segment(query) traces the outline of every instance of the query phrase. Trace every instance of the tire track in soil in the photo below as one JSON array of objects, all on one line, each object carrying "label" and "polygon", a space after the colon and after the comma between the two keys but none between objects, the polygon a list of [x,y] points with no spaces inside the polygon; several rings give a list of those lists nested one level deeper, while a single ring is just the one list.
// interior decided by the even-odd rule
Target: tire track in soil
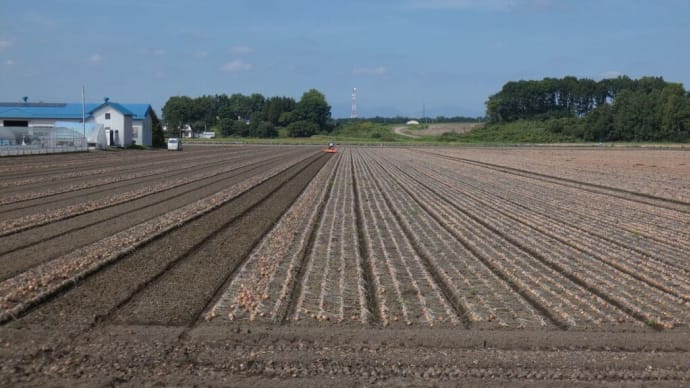
[{"label": "tire track in soil", "polygon": [[302,286],[308,265],[308,261],[311,255],[313,246],[316,239],[317,233],[321,225],[324,210],[332,191],[333,185],[333,181],[336,175],[335,173],[343,162],[341,157],[333,168],[333,174],[328,183],[324,200],[320,203],[317,211],[316,220],[309,234],[308,240],[303,249],[299,252],[297,260],[299,264],[296,275],[292,280],[292,284],[289,286],[291,290],[288,302],[284,310],[277,314],[280,323],[285,325],[291,322],[290,317],[296,316],[298,306],[297,301],[303,290]]},{"label": "tire track in soil", "polygon": [[[304,167],[313,157],[306,158],[249,190],[211,212],[205,214],[155,239],[80,281],[70,288],[53,296],[30,310],[18,322],[28,326],[49,328],[60,327],[66,331],[79,332],[89,328],[113,315],[119,306],[123,306],[139,290],[143,289],[154,279],[173,266],[180,257],[199,248],[212,235],[256,205],[259,200],[287,181],[294,172]],[[184,287],[195,286],[192,282]]]},{"label": "tire track in soil", "polygon": [[623,189],[582,181],[545,174],[499,165],[457,157],[449,156],[421,150],[414,150],[417,152],[431,155],[455,161],[462,162],[480,167],[513,175],[522,176],[583,190],[598,194],[601,194],[630,201],[653,206],[684,213],[690,213],[690,203],[681,201]]},{"label": "tire track in soil", "polygon": [[229,172],[151,194],[136,200],[98,210],[19,232],[0,239],[4,251],[0,253],[0,281],[4,280],[95,241],[105,235],[111,235],[137,224],[154,218],[170,210],[183,206],[196,200],[212,194],[249,177],[257,170],[270,164],[275,158],[268,161],[263,160],[248,166],[244,166]]},{"label": "tire track in soil", "polygon": [[371,260],[371,252],[364,231],[364,216],[360,191],[357,177],[354,165],[354,161],[351,157],[350,162],[353,189],[354,193],[354,201],[356,226],[358,238],[359,253],[362,260],[362,272],[366,286],[367,302],[367,309],[371,312],[369,326],[381,326],[383,317],[380,302],[377,297],[374,280],[374,269]]},{"label": "tire track in soil", "polygon": [[132,324],[189,326],[200,320],[203,313],[222,290],[256,245],[284,213],[299,195],[328,159],[324,153],[310,158],[290,169],[290,173],[282,176],[264,196],[255,196],[255,202],[243,212],[207,237],[192,250],[184,253],[165,271],[150,280],[108,316],[109,323],[122,324]]}]

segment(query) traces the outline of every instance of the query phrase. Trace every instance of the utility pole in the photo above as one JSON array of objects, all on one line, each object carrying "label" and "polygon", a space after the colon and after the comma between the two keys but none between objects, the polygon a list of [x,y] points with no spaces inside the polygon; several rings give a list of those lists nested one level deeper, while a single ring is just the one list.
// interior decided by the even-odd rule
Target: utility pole
[{"label": "utility pole", "polygon": [[82,87],[81,93],[82,99],[82,123],[83,131],[84,141],[86,141],[85,128],[85,90],[84,92],[85,87],[83,85]]}]

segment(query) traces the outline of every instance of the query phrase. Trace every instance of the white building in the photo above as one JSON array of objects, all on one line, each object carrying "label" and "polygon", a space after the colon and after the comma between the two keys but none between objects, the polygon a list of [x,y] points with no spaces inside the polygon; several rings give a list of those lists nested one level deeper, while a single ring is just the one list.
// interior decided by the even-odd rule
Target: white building
[{"label": "white building", "polygon": [[0,127],[28,127],[37,131],[57,127],[56,123],[82,123],[82,115],[85,115],[86,123],[104,128],[108,145],[112,146],[123,147],[134,144],[152,146],[152,122],[153,110],[149,104],[124,104],[114,103],[106,99],[103,104],[57,103],[0,103]]}]

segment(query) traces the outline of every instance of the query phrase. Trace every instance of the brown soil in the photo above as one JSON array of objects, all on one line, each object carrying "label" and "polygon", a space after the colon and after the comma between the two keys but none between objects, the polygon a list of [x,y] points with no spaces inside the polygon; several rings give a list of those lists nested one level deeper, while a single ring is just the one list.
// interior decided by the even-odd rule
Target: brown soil
[{"label": "brown soil", "polygon": [[614,385],[619,386],[680,386],[688,383],[690,358],[686,333],[666,333],[632,334],[504,331],[355,329],[305,328],[247,325],[208,325],[202,323],[191,328],[182,326],[134,326],[102,325],[72,337],[58,331],[42,332],[27,328],[3,328],[0,332],[1,351],[0,382],[6,386],[73,385],[251,386],[347,386],[358,385],[415,386],[499,385],[562,386]]},{"label": "brown soil", "polygon": [[[658,332],[651,329],[630,331],[535,329],[493,329],[414,326],[402,328],[315,321],[301,324],[216,320],[207,323],[202,314],[215,302],[257,243],[264,237],[329,159],[339,155],[325,155],[312,148],[280,148],[252,147],[236,149],[188,146],[183,153],[141,153],[129,151],[104,155],[109,161],[101,163],[93,154],[13,158],[14,165],[0,160],[0,174],[8,179],[58,175],[92,162],[100,169],[128,157],[132,166],[117,172],[124,174],[148,163],[205,160],[205,168],[215,168],[241,159],[252,164],[131,201],[0,237],[0,281],[39,264],[231,186],[299,154],[306,156],[280,173],[218,207],[150,241],[0,327],[0,386],[197,386],[431,386],[483,385],[574,386],[604,385],[621,386],[681,386],[690,384],[690,330],[687,326]],[[54,196],[56,206],[67,206],[87,198],[98,198],[110,189],[126,191],[191,172],[172,169],[163,175],[110,184]],[[19,193],[52,186],[37,183],[2,189],[0,193]],[[25,212],[50,208],[38,199],[26,203]],[[0,207],[8,216],[22,214],[15,203]],[[87,176],[70,178],[71,183],[91,179]],[[49,160],[50,172],[42,171]]]}]

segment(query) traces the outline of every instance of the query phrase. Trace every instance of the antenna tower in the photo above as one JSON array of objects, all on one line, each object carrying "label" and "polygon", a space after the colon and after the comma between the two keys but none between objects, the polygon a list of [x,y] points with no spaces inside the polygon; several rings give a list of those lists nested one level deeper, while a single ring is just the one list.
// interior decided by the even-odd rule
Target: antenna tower
[{"label": "antenna tower", "polygon": [[351,114],[350,118],[356,118],[358,117],[357,108],[357,88],[355,87],[352,92],[352,103]]}]

